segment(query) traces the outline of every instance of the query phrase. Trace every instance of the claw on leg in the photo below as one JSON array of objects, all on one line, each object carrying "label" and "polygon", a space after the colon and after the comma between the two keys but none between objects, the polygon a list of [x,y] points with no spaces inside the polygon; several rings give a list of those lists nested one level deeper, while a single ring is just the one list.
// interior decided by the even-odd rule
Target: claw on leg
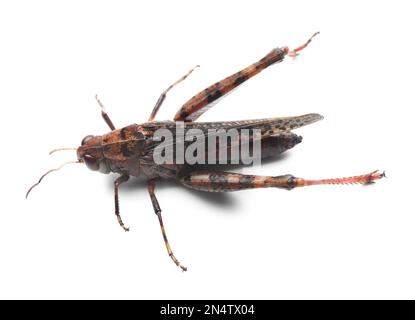
[{"label": "claw on leg", "polygon": [[125,226],[120,215],[118,213],[117,218],[117,220],[120,225],[124,230],[124,231],[128,232],[129,230],[129,228]]},{"label": "claw on leg", "polygon": [[318,35],[321,32],[316,32],[302,45],[292,50],[288,50],[288,47],[287,49],[288,53],[287,51],[288,56],[292,57],[293,58],[297,57],[299,55],[298,51],[299,52],[307,47],[314,37]]},{"label": "claw on leg", "polygon": [[187,269],[187,268],[180,263],[173,253],[167,238],[163,222],[161,214],[161,212],[157,213],[155,214],[157,214],[161,229],[165,245],[169,256],[177,266],[181,268],[183,272],[188,270]]}]

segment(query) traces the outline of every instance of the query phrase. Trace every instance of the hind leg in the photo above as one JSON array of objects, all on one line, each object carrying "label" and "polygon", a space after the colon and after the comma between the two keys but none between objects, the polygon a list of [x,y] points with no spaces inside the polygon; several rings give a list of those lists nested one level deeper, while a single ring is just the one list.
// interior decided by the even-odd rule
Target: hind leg
[{"label": "hind leg", "polygon": [[218,192],[237,191],[246,189],[261,188],[275,187],[289,190],[294,188],[322,184],[368,184],[385,177],[385,173],[378,173],[378,171],[363,175],[341,178],[314,180],[310,180],[299,178],[289,174],[278,176],[269,176],[247,175],[235,173],[218,171],[195,171],[184,175],[180,178],[180,182],[185,186],[197,190],[211,192]]},{"label": "hind leg", "polygon": [[317,33],[315,33],[305,44],[293,50],[290,50],[286,47],[276,48],[260,60],[254,63],[234,74],[212,85],[199,93],[186,102],[176,114],[174,118],[175,121],[194,121],[213,106],[218,100],[220,98],[229,93],[241,84],[259,73],[268,67],[283,60],[286,55],[295,56],[309,44],[311,40]]},{"label": "hind leg", "polygon": [[224,95],[228,93],[269,66],[284,59],[285,53],[281,48],[274,49],[262,59],[257,62],[222,80],[212,85],[194,96],[184,104],[176,114],[174,118],[175,121],[194,121],[215,104],[219,98],[223,97]]}]

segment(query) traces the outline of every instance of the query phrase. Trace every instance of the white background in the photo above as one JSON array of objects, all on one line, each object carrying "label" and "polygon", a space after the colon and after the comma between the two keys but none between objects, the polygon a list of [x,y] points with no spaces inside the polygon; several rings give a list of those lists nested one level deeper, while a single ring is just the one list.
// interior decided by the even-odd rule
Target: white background
[{"label": "white background", "polygon": [[[318,298],[415,298],[415,219],[413,183],[414,63],[414,22],[411,1],[211,1],[3,1],[0,5],[0,73],[1,139],[0,298]],[[102,134],[108,131],[93,96],[98,93],[117,127],[146,121],[161,91],[196,64],[202,66],[169,94],[157,119],[170,119],[186,100],[205,87],[261,58],[276,46],[298,46],[317,30],[322,34],[295,60],[289,59],[264,71],[221,102],[200,119],[206,121],[247,119],[318,112],[325,116],[325,120],[296,131],[304,137],[303,141],[280,160],[242,170],[251,173],[273,175],[291,173],[303,178],[327,178],[367,173],[375,169],[386,170],[388,177],[371,186],[318,186],[290,191],[267,189],[215,195],[188,190],[173,182],[160,183],[157,193],[173,250],[189,271],[183,274],[168,258],[144,182],[133,180],[121,188],[121,213],[131,232],[124,233],[115,220],[112,183],[116,176],[95,173],[80,165],[74,165],[50,176],[25,200],[26,189],[46,170],[75,157],[73,151],[49,156],[47,151],[56,147],[76,147],[86,134]]]}]

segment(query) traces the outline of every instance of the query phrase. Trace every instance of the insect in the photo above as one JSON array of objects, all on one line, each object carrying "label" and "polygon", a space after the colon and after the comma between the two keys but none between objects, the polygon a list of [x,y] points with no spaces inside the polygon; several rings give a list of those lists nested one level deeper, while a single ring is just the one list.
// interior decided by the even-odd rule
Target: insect
[{"label": "insect", "polygon": [[[154,120],[169,91],[192,73],[193,69],[171,85],[161,94],[153,109],[147,122],[140,124],[133,124],[117,130],[100,100],[96,99],[101,108],[101,115],[111,131],[101,136],[87,135],[78,148],[63,148],[50,151],[77,150],[77,160],[65,163],[59,167],[48,171],[27,191],[26,198],[34,187],[38,185],[46,175],[70,163],[84,163],[89,169],[103,173],[116,173],[120,175],[114,182],[115,214],[119,224],[125,231],[129,230],[121,219],[119,204],[119,187],[131,177],[145,176],[147,183],[147,187],[154,211],[158,219],[164,241],[168,254],[175,264],[183,270],[187,270],[174,255],[166,235],[160,208],[155,192],[156,182],[159,178],[175,179],[185,186],[193,189],[210,192],[236,191],[246,189],[274,187],[289,190],[298,187],[325,184],[367,184],[382,178],[386,175],[375,171],[367,174],[343,178],[312,180],[296,177],[290,174],[275,176],[248,175],[217,170],[192,165],[186,162],[182,163],[177,162],[162,164],[157,164],[154,160],[154,152],[161,142],[153,138],[158,129],[176,130],[176,124],[182,121],[184,131],[187,132],[192,129],[198,129],[205,138],[209,138],[209,128],[236,129],[237,133],[245,129],[259,129],[261,159],[272,156],[292,148],[303,139],[291,131],[324,118],[318,114],[309,114],[291,117],[221,122],[195,122],[200,116],[212,107],[217,100],[268,67],[282,61],[287,55],[293,57],[309,45],[316,32],[306,43],[292,50],[287,47],[275,48],[263,58],[238,72],[212,85],[194,96],[182,106],[176,114],[173,121],[158,121]],[[174,139],[167,143],[175,146],[178,141]],[[217,143],[214,151],[224,147]],[[248,143],[254,142],[254,138],[250,137]]]}]

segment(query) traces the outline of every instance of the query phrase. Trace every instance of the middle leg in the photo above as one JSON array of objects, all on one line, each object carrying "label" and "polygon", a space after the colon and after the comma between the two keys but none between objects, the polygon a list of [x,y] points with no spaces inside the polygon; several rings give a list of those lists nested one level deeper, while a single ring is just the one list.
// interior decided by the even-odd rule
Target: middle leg
[{"label": "middle leg", "polygon": [[186,74],[183,76],[178,80],[171,85],[164,91],[162,93],[156,103],[153,109],[148,121],[153,121],[160,108],[164,101],[168,92],[169,91],[175,86],[179,83],[186,79],[196,68],[201,67],[198,65],[193,68]]},{"label": "middle leg", "polygon": [[153,180],[148,180],[148,191],[151,199],[155,214],[157,215],[161,229],[164,241],[168,254],[175,264],[183,270],[181,271],[187,271],[187,268],[181,265],[177,258],[175,257],[168,241],[163,222],[161,214],[161,209],[160,207],[154,191],[155,189],[155,181]]}]

